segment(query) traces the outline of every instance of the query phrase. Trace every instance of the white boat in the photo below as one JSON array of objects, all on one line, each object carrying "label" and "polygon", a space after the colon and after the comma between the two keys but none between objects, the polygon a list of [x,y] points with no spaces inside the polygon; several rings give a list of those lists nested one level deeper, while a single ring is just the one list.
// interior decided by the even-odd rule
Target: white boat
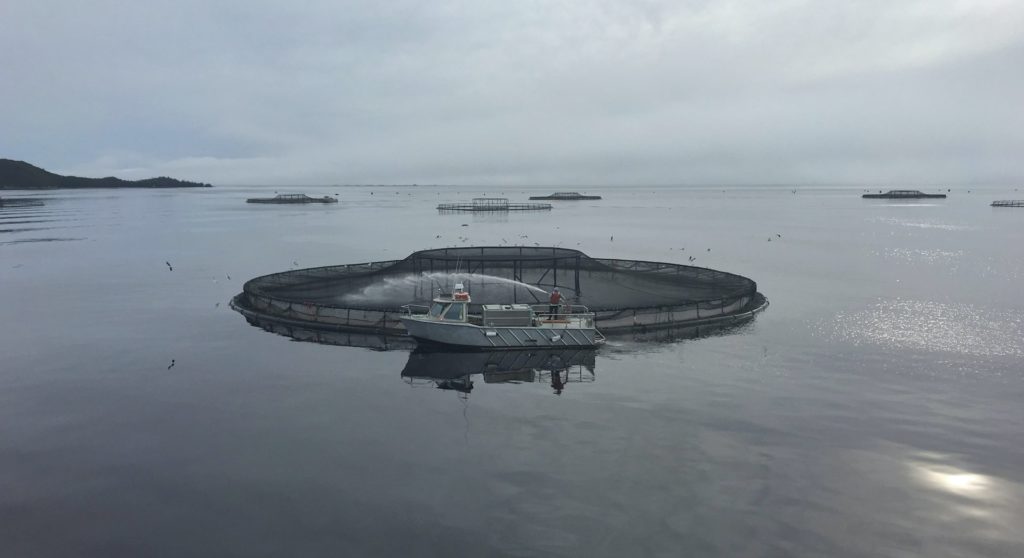
[{"label": "white boat", "polygon": [[548,305],[506,304],[480,305],[480,314],[470,314],[471,298],[461,284],[456,284],[454,294],[435,297],[431,307],[408,305],[403,307],[405,314],[400,318],[409,335],[420,343],[479,349],[508,349],[568,347],[594,347],[604,342],[605,338],[595,327],[595,315],[584,306],[574,305],[557,305],[557,310],[552,314]]}]

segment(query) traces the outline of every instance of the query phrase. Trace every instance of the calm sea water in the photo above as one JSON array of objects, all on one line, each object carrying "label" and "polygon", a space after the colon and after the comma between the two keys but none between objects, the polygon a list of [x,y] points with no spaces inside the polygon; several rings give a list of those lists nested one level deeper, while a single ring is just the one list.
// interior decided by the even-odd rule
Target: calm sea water
[{"label": "calm sea water", "polygon": [[[45,192],[45,206],[0,211],[0,556],[118,556],[1021,556],[1024,545],[1024,209],[993,209],[991,200],[1024,197],[1012,188],[954,188],[949,199],[902,203],[861,199],[856,188],[590,188],[605,200],[556,204],[555,211],[498,216],[438,215],[435,203],[492,194],[517,200],[556,189],[313,187],[287,191],[339,195],[337,206],[253,206],[243,200],[275,189]],[[492,384],[478,379],[469,395],[400,376],[411,354],[299,342],[252,327],[226,304],[247,278],[291,268],[394,259],[428,247],[507,243],[563,245],[595,256],[688,262],[755,278],[772,305],[745,328],[703,338],[661,343],[618,339],[598,351],[592,373],[577,368],[559,394],[547,380]]]}]

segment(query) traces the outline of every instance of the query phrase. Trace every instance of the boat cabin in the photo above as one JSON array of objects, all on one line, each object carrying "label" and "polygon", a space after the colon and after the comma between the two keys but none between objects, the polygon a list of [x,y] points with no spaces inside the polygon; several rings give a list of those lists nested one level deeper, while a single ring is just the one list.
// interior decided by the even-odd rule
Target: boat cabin
[{"label": "boat cabin", "polygon": [[468,313],[468,302],[458,301],[444,301],[439,299],[435,299],[428,313],[429,316],[439,321],[449,321],[466,322]]},{"label": "boat cabin", "polygon": [[428,315],[433,319],[438,321],[461,322],[466,322],[468,319],[468,308],[470,301],[469,293],[465,291],[463,283],[455,283],[454,292],[450,295],[443,295],[433,299],[433,302],[428,311]]},{"label": "boat cabin", "polygon": [[434,299],[432,304],[427,313],[432,320],[447,322],[464,322],[491,327],[533,327],[536,315],[535,310],[529,304],[484,304],[479,307],[481,314],[469,314],[470,295],[464,291],[464,286],[460,283],[455,285],[454,293],[450,295],[443,295]]}]

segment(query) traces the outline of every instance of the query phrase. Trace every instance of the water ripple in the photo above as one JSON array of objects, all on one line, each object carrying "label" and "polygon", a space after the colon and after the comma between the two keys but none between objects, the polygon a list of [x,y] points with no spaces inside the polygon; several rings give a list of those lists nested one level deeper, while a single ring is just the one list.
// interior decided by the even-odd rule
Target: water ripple
[{"label": "water ripple", "polygon": [[886,258],[906,262],[921,262],[931,264],[952,264],[956,263],[964,256],[965,252],[961,250],[921,249],[895,248],[888,248],[881,252],[874,253],[880,255]]},{"label": "water ripple", "polygon": [[1024,356],[1024,320],[1019,313],[982,308],[967,304],[945,304],[934,302],[896,299],[880,302],[869,309],[849,314],[839,313],[834,320],[833,337],[858,344],[866,343],[879,345],[894,349],[908,349],[976,356],[998,357],[1005,356]]},{"label": "water ripple", "polygon": [[56,242],[75,241],[86,240],[83,238],[74,238],[53,237],[49,238],[31,238],[0,242],[0,245],[10,245],[26,243],[45,242]]},{"label": "water ripple", "polygon": [[868,222],[879,222],[913,228],[929,229],[933,229],[951,231],[961,231],[976,230],[977,226],[972,226],[961,224],[957,224],[923,221],[913,221],[890,217],[872,217],[867,219]]}]

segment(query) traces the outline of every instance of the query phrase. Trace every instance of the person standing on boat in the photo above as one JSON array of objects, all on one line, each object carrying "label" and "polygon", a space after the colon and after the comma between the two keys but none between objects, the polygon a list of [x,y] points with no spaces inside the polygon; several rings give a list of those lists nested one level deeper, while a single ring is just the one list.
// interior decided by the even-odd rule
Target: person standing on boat
[{"label": "person standing on boat", "polygon": [[550,295],[549,304],[549,317],[554,319],[557,315],[561,299],[561,295],[557,287],[553,289]]}]

